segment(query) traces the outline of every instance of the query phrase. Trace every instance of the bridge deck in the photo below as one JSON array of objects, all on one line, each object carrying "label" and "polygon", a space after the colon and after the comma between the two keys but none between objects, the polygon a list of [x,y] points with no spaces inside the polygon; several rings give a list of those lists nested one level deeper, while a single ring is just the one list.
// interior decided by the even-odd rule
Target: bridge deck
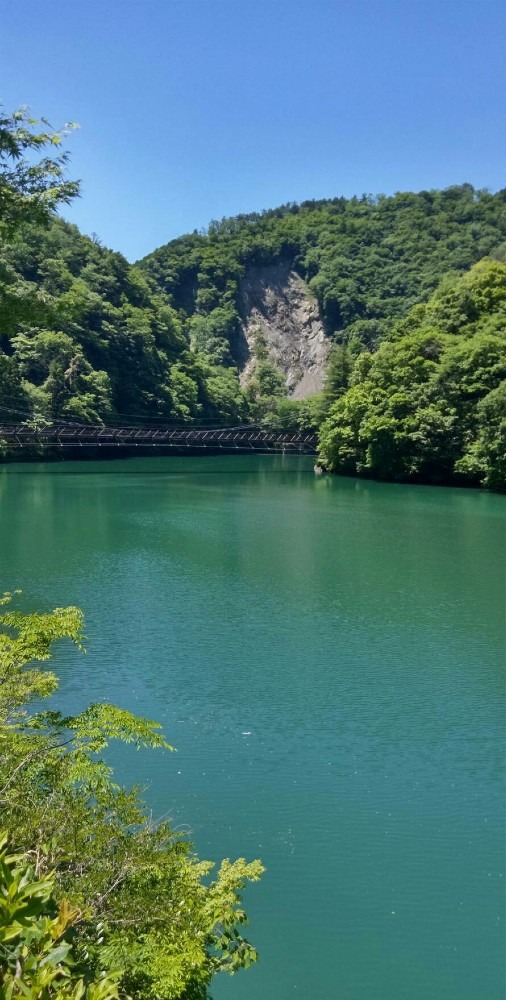
[{"label": "bridge deck", "polygon": [[42,426],[26,423],[0,425],[0,438],[11,448],[21,448],[33,445],[52,447],[106,446],[111,447],[159,447],[179,449],[201,449],[205,448],[235,450],[316,453],[317,435],[296,430],[283,431],[251,426],[243,427],[187,428],[147,428],[127,426],[117,427],[63,423],[56,423]]}]

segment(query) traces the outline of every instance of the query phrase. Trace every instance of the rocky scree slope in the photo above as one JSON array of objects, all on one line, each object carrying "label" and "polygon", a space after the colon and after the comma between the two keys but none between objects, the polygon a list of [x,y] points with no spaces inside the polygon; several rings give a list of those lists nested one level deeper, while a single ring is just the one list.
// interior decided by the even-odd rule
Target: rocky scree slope
[{"label": "rocky scree slope", "polygon": [[242,387],[246,386],[254,372],[255,364],[254,352],[256,341],[260,333],[271,360],[284,376],[287,395],[295,399],[301,399],[322,391],[323,379],[331,342],[325,332],[317,301],[305,282],[285,261],[277,264],[251,268],[240,282],[241,313],[243,317],[241,327],[245,348],[240,379]]}]

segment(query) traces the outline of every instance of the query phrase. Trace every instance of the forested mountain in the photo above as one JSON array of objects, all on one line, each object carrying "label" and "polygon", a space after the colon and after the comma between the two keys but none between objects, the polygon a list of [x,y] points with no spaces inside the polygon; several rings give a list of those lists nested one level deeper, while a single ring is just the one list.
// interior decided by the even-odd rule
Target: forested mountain
[{"label": "forested mountain", "polygon": [[[49,223],[25,222],[2,238],[0,253],[0,403],[3,419],[61,419],[91,422],[160,421],[230,423],[259,421],[318,428],[327,418],[322,437],[322,459],[331,470],[392,477],[450,478],[455,475],[499,486],[503,476],[486,470],[478,454],[471,413],[487,421],[491,403],[482,402],[505,375],[500,363],[486,353],[480,362],[488,371],[470,394],[457,370],[451,386],[439,370],[445,358],[494,328],[494,351],[503,358],[504,319],[500,261],[506,258],[506,192],[476,191],[468,184],[439,191],[309,202],[211,223],[206,231],[177,238],[134,265],[54,216]],[[404,336],[408,354],[417,330],[426,339],[430,328],[437,374],[429,376],[431,419],[448,445],[444,460],[434,435],[403,426],[407,414],[422,407],[415,395],[416,372],[402,369]],[[410,401],[387,417],[401,423],[389,441],[379,395],[395,399],[398,390],[410,394]],[[449,446],[448,423],[459,423],[465,410],[465,421]],[[345,413],[360,394],[363,402],[359,424],[355,408]],[[371,436],[378,420],[381,424],[381,446]],[[470,272],[471,267],[487,257],[496,261]],[[497,285],[495,298],[484,291],[489,281]],[[484,296],[478,307],[473,297],[479,284]],[[354,445],[350,447],[348,418],[354,424]],[[335,430],[336,421],[347,438],[346,446]],[[477,356],[471,352],[465,364],[472,367]]]},{"label": "forested mountain", "polygon": [[407,313],[417,302],[426,300],[447,271],[462,271],[497,248],[506,238],[506,190],[494,195],[466,184],[444,190],[373,197],[311,201],[283,206],[276,210],[212,222],[205,233],[196,233],[174,240],[143,259],[139,265],[154,278],[159,289],[168,294],[174,307],[194,319],[188,325],[196,343],[208,352],[220,352],[220,359],[226,358],[229,350],[233,358],[244,315],[243,279],[251,269],[286,261],[306,283],[316,298],[327,334],[341,342],[373,348],[388,334],[392,321]]},{"label": "forested mountain", "polygon": [[46,417],[96,422],[118,419],[174,418],[185,421],[204,414],[212,419],[242,419],[244,406],[235,373],[211,366],[205,358],[190,351],[181,318],[154,286],[147,275],[130,265],[120,253],[113,253],[57,218],[48,227],[26,225],[1,247],[0,272],[0,306],[2,314],[2,405],[12,418],[16,412]]}]

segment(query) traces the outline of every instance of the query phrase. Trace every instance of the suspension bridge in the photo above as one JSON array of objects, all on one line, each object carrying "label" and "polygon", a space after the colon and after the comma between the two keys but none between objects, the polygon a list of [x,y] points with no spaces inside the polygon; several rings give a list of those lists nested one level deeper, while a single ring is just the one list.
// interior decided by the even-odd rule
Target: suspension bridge
[{"label": "suspension bridge", "polygon": [[14,424],[0,424],[0,442],[10,450],[41,448],[122,448],[161,448],[181,452],[195,450],[289,453],[288,452],[315,454],[317,447],[316,434],[297,430],[279,430],[262,426],[216,427],[148,427],[91,425],[63,422],[43,424],[26,422]]}]

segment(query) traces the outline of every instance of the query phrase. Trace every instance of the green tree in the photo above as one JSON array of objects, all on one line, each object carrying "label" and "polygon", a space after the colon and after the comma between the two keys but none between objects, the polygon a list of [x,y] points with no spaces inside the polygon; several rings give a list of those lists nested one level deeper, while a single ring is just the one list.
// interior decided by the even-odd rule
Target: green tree
[{"label": "green tree", "polygon": [[24,378],[23,386],[32,403],[34,418],[40,415],[52,419],[70,419],[98,423],[103,422],[111,412],[111,393],[109,376],[103,371],[95,371],[86,359],[82,350],[68,335],[61,332],[43,331],[32,336],[21,334],[13,339],[18,370]]},{"label": "green tree", "polygon": [[476,437],[470,444],[462,457],[457,464],[457,470],[467,475],[480,478],[484,485],[492,489],[506,490],[506,381],[502,381],[498,386],[489,393],[478,403],[477,410],[478,429]]},{"label": "green tree", "polygon": [[332,346],[327,363],[324,380],[323,393],[324,399],[328,407],[344,394],[348,388],[353,367],[353,360],[349,348],[345,345],[336,344]]},{"label": "green tree", "polygon": [[[58,205],[68,203],[79,193],[79,183],[64,178],[69,153],[60,150],[63,139],[77,126],[73,123],[68,123],[61,129],[55,131],[44,117],[39,121],[30,117],[28,108],[22,108],[9,115],[0,107],[0,232],[11,231],[26,221],[46,222]],[[50,156],[46,152],[38,162],[34,162],[33,155],[50,150]]]},{"label": "green tree", "polygon": [[[26,222],[47,226],[58,205],[69,203],[79,192],[79,183],[65,178],[68,154],[60,149],[62,142],[76,126],[71,122],[59,130],[54,130],[45,119],[38,121],[30,117],[28,109],[22,108],[9,115],[0,105],[0,353],[3,336],[16,328],[16,323],[29,321],[35,316],[46,315],[44,297],[37,286],[19,275],[5,253],[5,245],[17,237]],[[0,405],[5,401],[9,406],[9,398],[18,394],[15,388],[13,394],[9,385],[5,394],[0,396]],[[43,154],[38,161],[37,154]]]},{"label": "green tree", "polygon": [[54,895],[55,884],[51,875],[37,878],[29,858],[8,853],[8,838],[4,833],[0,838],[0,995],[3,1000],[13,1000],[17,997],[31,1000],[119,1000],[117,983],[121,973],[100,974],[91,980],[89,972],[73,944],[72,928],[81,914],[64,900],[57,904]]},{"label": "green tree", "polygon": [[249,400],[252,417],[256,420],[270,422],[280,400],[285,394],[285,382],[281,371],[271,359],[264,334],[259,328],[255,333],[252,353],[253,359],[253,369],[245,389],[246,395]]},{"label": "green tree", "polygon": [[362,354],[356,361],[349,390],[335,403],[321,429],[320,452],[323,463],[333,471],[402,479],[419,478],[445,482],[464,475],[493,488],[505,488],[504,464],[501,457],[503,392],[500,386],[506,378],[506,265],[493,261],[484,261],[457,280],[446,281],[422,311],[418,306],[389,342],[385,340],[374,355]]},{"label": "green tree", "polygon": [[30,703],[50,696],[57,688],[57,677],[36,664],[50,658],[54,641],[64,637],[81,646],[83,618],[76,608],[64,608],[45,615],[6,610],[0,617],[0,797],[3,823],[17,849],[33,858],[34,878],[52,880],[52,894],[59,906],[64,900],[75,913],[72,921],[73,945],[90,981],[100,980],[101,974],[122,970],[118,986],[120,996],[134,1000],[186,1000],[206,997],[213,974],[222,971],[232,973],[256,960],[256,951],[241,933],[246,920],[239,898],[246,881],[259,879],[262,869],[260,862],[223,861],[214,880],[208,881],[213,864],[197,860],[187,840],[175,834],[166,822],[155,824],[140,800],[137,789],[124,790],[113,782],[110,768],[98,756],[112,738],[143,747],[169,748],[157,725],[112,705],[94,704],[76,716],[65,717],[55,710],[30,712]]}]

